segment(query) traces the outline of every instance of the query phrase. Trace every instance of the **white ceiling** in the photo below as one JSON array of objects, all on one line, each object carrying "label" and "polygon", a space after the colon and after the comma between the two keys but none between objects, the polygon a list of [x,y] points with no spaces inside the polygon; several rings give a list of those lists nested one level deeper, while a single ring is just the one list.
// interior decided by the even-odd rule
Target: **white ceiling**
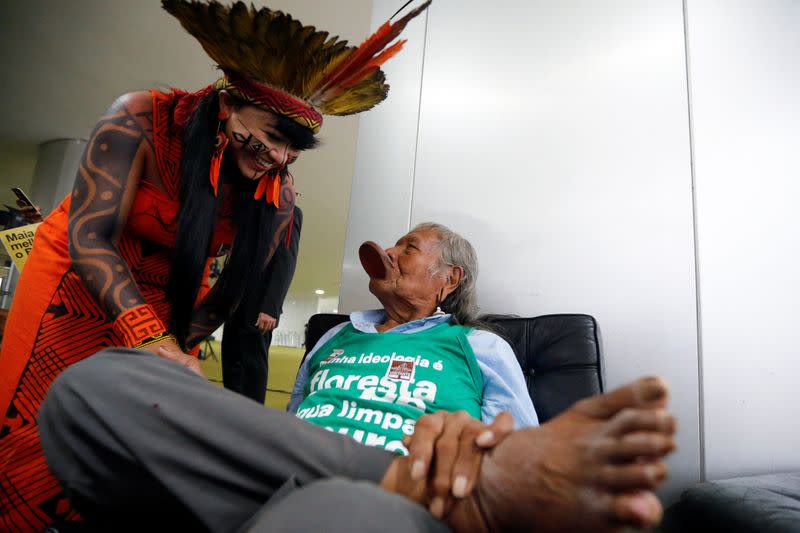
[{"label": "white ceiling", "polygon": [[[178,22],[161,9],[159,0],[1,0],[0,5],[0,66],[3,92],[0,101],[0,140],[17,143],[37,143],[58,138],[86,138],[97,118],[118,95],[133,90],[174,86],[194,91],[219,77],[211,61],[193,38],[183,31]],[[323,146],[302,156],[292,168],[301,197],[298,201],[305,214],[298,266],[291,292],[293,298],[313,297],[314,288],[323,288],[328,295],[338,295],[358,123],[356,117],[327,117],[320,136]],[[314,25],[357,44],[368,35],[372,0],[273,0],[268,3],[271,8],[285,10],[304,23]],[[255,6],[268,4],[257,0]]]}]

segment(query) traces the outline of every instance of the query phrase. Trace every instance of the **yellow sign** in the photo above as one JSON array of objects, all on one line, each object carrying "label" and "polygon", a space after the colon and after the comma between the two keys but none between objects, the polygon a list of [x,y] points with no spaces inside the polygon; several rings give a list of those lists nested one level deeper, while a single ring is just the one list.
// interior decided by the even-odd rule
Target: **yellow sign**
[{"label": "yellow sign", "polygon": [[22,226],[8,230],[0,231],[0,239],[7,252],[15,264],[18,270],[22,271],[25,263],[32,248],[35,232],[40,223]]}]

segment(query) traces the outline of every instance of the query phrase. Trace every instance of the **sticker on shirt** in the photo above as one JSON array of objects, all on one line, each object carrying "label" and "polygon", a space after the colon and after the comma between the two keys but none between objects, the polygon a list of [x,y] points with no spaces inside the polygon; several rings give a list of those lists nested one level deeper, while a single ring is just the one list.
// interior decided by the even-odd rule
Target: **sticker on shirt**
[{"label": "sticker on shirt", "polygon": [[344,350],[340,349],[334,349],[330,355],[326,358],[320,362],[320,366],[326,364],[333,362],[336,359],[340,356],[344,354]]},{"label": "sticker on shirt", "polygon": [[414,381],[415,367],[414,361],[392,359],[388,367],[385,378],[407,381]]}]

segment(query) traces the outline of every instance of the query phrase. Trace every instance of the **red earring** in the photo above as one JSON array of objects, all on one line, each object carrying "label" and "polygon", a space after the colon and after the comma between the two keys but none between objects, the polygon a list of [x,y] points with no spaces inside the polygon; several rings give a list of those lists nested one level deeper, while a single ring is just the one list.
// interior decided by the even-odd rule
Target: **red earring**
[{"label": "red earring", "polygon": [[210,182],[214,192],[215,196],[218,196],[218,190],[219,174],[224,151],[228,144],[229,140],[222,129],[220,124],[215,138],[215,142],[210,165]]}]

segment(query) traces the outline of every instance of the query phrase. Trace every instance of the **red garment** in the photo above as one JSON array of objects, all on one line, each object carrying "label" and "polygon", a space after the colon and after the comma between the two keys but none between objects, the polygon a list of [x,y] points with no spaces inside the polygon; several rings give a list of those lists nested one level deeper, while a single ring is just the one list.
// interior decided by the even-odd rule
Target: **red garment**
[{"label": "red garment", "polygon": [[[69,520],[77,517],[45,462],[39,440],[36,419],[37,411],[51,383],[64,368],[110,346],[131,346],[137,335],[135,324],[121,327],[119,321],[115,327],[72,268],[68,253],[67,227],[70,200],[68,196],[37,230],[33,249],[20,278],[5,329],[0,357],[0,414],[3,418],[0,428],[0,531],[40,531],[57,520]],[[166,94],[153,91],[153,131],[156,159],[165,191],[144,180],[140,181],[129,217],[118,246],[120,254],[129,267],[139,290],[147,303],[124,314],[143,316],[151,331],[169,323],[170,307],[165,294],[177,224],[180,161],[182,144],[181,132],[172,123],[171,114],[175,104],[186,94],[178,91]],[[212,258],[232,243],[234,232],[230,206],[223,206],[208,255]],[[210,289],[204,282],[199,299]]]}]

